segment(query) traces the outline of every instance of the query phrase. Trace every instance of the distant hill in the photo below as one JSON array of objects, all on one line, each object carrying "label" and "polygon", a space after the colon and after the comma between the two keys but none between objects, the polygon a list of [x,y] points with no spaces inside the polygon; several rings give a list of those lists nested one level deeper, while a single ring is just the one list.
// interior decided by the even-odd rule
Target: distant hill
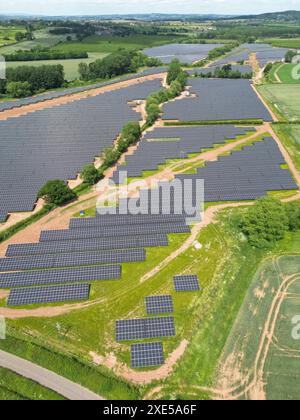
[{"label": "distant hill", "polygon": [[300,22],[300,11],[292,10],[288,11],[269,13],[262,14],[256,15],[240,16],[236,19],[255,20],[268,20],[280,22]]}]

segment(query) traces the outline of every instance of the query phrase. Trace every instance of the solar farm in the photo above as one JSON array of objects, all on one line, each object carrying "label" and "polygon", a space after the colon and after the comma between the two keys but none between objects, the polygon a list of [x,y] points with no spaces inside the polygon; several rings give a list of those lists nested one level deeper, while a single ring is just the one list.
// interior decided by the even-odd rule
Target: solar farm
[{"label": "solar farm", "polygon": [[142,99],[160,88],[160,80],[154,80],[115,91],[106,93],[49,109],[42,110],[25,116],[0,122],[0,140],[1,150],[0,187],[1,200],[0,207],[0,220],[4,222],[8,213],[32,211],[36,202],[39,189],[50,179],[61,179],[65,180],[74,179],[85,164],[92,162],[96,156],[100,156],[103,150],[112,145],[123,125],[130,120],[139,121],[140,115],[127,103],[138,99]]},{"label": "solar farm", "polygon": [[238,47],[225,57],[220,59],[216,61],[213,65],[223,66],[224,65],[234,63],[238,63],[244,61],[248,61],[251,55],[255,54],[257,60],[259,64],[262,69],[268,62],[282,61],[289,50],[288,48],[283,48],[273,47],[272,45],[261,43],[253,44],[249,44],[245,43]]},{"label": "solar farm", "polygon": [[189,79],[188,83],[191,87],[190,91],[192,95],[192,97],[182,99],[169,103],[164,106],[164,112],[163,119],[166,121],[172,121],[176,120],[185,122],[196,121],[254,120],[273,121],[270,113],[253,90],[251,82],[244,80],[223,80],[200,79],[195,78]]},{"label": "solar farm", "polygon": [[222,46],[222,44],[170,44],[164,46],[147,49],[143,51],[147,56],[157,58],[165,64],[169,64],[172,60],[177,59],[183,63],[191,64],[200,61],[208,56],[209,52],[218,47]]},{"label": "solar farm", "polygon": [[[218,37],[215,43],[206,37],[203,44],[173,43],[142,50],[149,57],[158,58],[166,66],[176,57],[187,69],[188,79],[180,94],[172,96],[172,85],[165,76],[169,67],[156,67],[110,80],[76,88],[42,94],[35,97],[0,103],[0,113],[10,115],[11,110],[87,91],[91,92],[60,104],[40,106],[24,115],[0,119],[0,236],[3,231],[0,242],[0,317],[6,318],[14,340],[20,340],[18,330],[27,335],[30,346],[26,353],[34,355],[34,346],[45,340],[45,351],[53,351],[52,364],[65,353],[82,367],[63,374],[71,380],[75,372],[77,382],[106,398],[174,400],[219,398],[232,399],[240,388],[222,391],[222,380],[219,388],[213,389],[221,355],[256,268],[266,259],[271,266],[280,254],[297,253],[300,241],[299,232],[289,220],[297,211],[293,205],[299,205],[299,170],[276,129],[286,122],[279,119],[263,94],[265,79],[261,76],[262,89],[257,88],[258,73],[267,63],[283,60],[288,50],[263,43],[234,43],[231,52],[220,55],[200,69],[195,63],[205,59],[214,49],[226,46]],[[97,182],[76,186],[76,198],[34,220],[39,189],[49,180],[80,181],[78,176],[85,165],[94,163],[98,173]],[[270,247],[256,247],[250,237],[260,230],[243,230],[243,223],[255,222],[250,210],[269,200],[285,215],[277,224],[287,225]],[[201,77],[226,64],[243,75],[253,73],[253,79],[213,78]],[[267,299],[269,271],[256,278],[256,300]],[[130,137],[123,139],[123,127],[130,121],[141,124],[139,134],[132,142]],[[162,89],[169,94],[158,103],[158,116],[153,123],[149,118],[151,102]],[[132,80],[129,86],[98,93],[91,90]],[[106,167],[105,154],[109,151],[120,153]],[[111,188],[116,186],[127,193],[114,200]],[[268,226],[272,218],[267,211],[257,218]],[[8,224],[14,217],[24,223],[23,227]],[[128,141],[128,147],[121,150],[119,140]],[[28,224],[23,212],[34,218]],[[273,232],[270,228],[264,238],[266,242]],[[6,224],[14,230],[7,236]]]}]

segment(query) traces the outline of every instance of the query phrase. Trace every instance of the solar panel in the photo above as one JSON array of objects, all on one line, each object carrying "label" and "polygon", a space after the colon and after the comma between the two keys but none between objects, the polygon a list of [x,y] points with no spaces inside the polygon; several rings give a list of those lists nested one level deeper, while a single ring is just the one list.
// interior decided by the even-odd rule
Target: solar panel
[{"label": "solar panel", "polygon": [[182,215],[132,215],[129,214],[123,215],[115,214],[117,215],[100,215],[100,214],[93,218],[89,218],[81,219],[77,218],[71,219],[70,224],[70,229],[81,228],[86,228],[98,226],[105,226],[128,225],[134,225],[157,224],[171,222],[184,222],[185,220]]},{"label": "solar panel", "polygon": [[174,311],[172,296],[171,295],[167,295],[165,296],[156,296],[146,297],[145,299],[146,307],[146,311],[147,315],[155,315],[162,314],[173,313]]},{"label": "solar panel", "polygon": [[131,367],[134,368],[151,367],[160,366],[164,364],[164,360],[163,347],[162,343],[158,342],[153,343],[133,344],[131,347]]},{"label": "solar panel", "polygon": [[168,239],[166,235],[156,234],[158,235],[136,236],[105,238],[104,239],[100,238],[81,240],[62,241],[22,244],[17,244],[9,245],[6,254],[7,257],[32,255],[51,254],[78,252],[82,251],[86,252],[91,251],[115,249],[123,249],[138,248],[155,247],[168,246]]},{"label": "solar panel", "polygon": [[162,317],[160,318],[148,318],[125,320],[121,320],[116,322],[116,341],[126,341],[144,339],[148,339],[164,337],[175,337],[175,332],[174,317]]},{"label": "solar panel", "polygon": [[132,262],[145,261],[146,257],[146,252],[142,249],[132,249],[128,250],[107,251],[84,253],[61,254],[53,255],[28,256],[13,258],[4,258],[0,259],[0,271],[13,271],[34,269],[62,267],[83,266],[105,264],[112,264],[124,262]]},{"label": "solar panel", "polygon": [[175,291],[178,292],[195,291],[199,291],[200,289],[199,281],[197,276],[175,276],[174,279],[174,283]]},{"label": "solar panel", "polygon": [[95,281],[116,280],[121,277],[121,266],[108,265],[104,266],[98,266],[47,270],[36,270],[28,272],[21,272],[0,274],[0,289],[45,285],[49,285],[73,283],[78,283]]},{"label": "solar panel", "polygon": [[83,229],[64,230],[42,231],[40,238],[40,242],[49,241],[66,240],[85,239],[101,237],[126,236],[141,236],[155,234],[182,233],[190,233],[190,228],[184,223],[167,223],[163,224],[149,225],[109,226],[105,226]]},{"label": "solar panel", "polygon": [[18,306],[41,303],[51,303],[71,301],[87,300],[89,297],[90,285],[86,284],[77,284],[75,285],[69,285],[49,287],[39,287],[33,288],[15,289],[11,290],[7,302],[7,306]]}]

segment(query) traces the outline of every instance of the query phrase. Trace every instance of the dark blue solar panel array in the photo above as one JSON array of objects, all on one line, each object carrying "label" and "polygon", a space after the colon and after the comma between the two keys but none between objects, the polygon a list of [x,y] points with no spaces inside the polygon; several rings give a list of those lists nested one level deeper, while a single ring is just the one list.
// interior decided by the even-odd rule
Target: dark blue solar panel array
[{"label": "dark blue solar panel array", "polygon": [[177,334],[175,332],[174,317],[161,317],[159,318],[147,318],[124,320],[116,321],[116,341],[126,341],[143,339],[147,339],[167,337],[173,337]]},{"label": "dark blue solar panel array", "polygon": [[71,301],[87,300],[89,297],[90,285],[84,284],[76,284],[74,285],[68,285],[48,287],[41,287],[18,289],[14,289],[10,292],[7,303],[8,306],[19,306],[31,304],[48,303]]},{"label": "dark blue solar panel array", "polygon": [[254,91],[251,84],[248,80],[205,79],[201,78],[192,78],[187,82],[192,86],[191,91],[196,96],[170,102],[164,105],[164,111],[163,120],[202,121],[261,119],[265,121],[273,121],[270,113]]},{"label": "dark blue solar panel array", "polygon": [[231,63],[234,63],[242,61],[248,61],[250,54],[255,53],[261,67],[265,66],[269,62],[279,61],[283,60],[288,50],[287,48],[278,48],[268,44],[242,44],[242,45],[233,50],[229,55],[216,61],[211,65],[213,66],[217,65],[220,66]]},{"label": "dark blue solar panel array", "polygon": [[131,120],[139,120],[141,116],[126,103],[135,99],[142,99],[160,88],[160,80],[154,80],[111,92],[84,99],[67,104],[40,111],[17,118],[13,118],[0,122],[0,194],[1,198],[0,207],[0,215],[3,219],[6,214],[11,212],[32,211],[39,190],[48,179],[62,179],[66,180],[74,178],[86,163],[92,162],[95,156],[99,156],[104,149],[111,146],[124,124]]},{"label": "dark blue solar panel array", "polygon": [[[187,70],[187,73],[192,76],[198,76],[202,74],[206,75],[209,73],[214,73],[214,72],[217,68],[218,67],[223,67],[221,66],[211,66],[208,68],[196,68],[191,70]],[[232,71],[239,71],[242,75],[248,74],[252,75],[252,68],[248,65],[232,65]]]},{"label": "dark blue solar panel array", "polygon": [[145,215],[133,215],[129,214],[125,215],[102,215],[98,214],[95,218],[76,219],[71,219],[70,224],[70,229],[87,228],[101,226],[107,226],[136,225],[155,224],[159,224],[169,222],[178,223],[185,223],[185,218],[181,215],[153,215],[149,214]]},{"label": "dark blue solar panel array", "polygon": [[95,281],[116,280],[121,277],[121,266],[108,265],[110,266],[97,266],[73,268],[67,268],[48,270],[38,270],[27,272],[22,272],[6,273],[0,274],[0,288],[5,289],[23,287],[45,285],[51,285],[69,283],[78,283]]},{"label": "dark blue solar panel array", "polygon": [[187,158],[189,154],[196,153],[200,153],[203,149],[212,148],[214,145],[222,143],[229,139],[233,139],[238,136],[245,134],[253,129],[240,128],[230,125],[211,126],[181,127],[170,127],[158,128],[146,134],[133,155],[126,158],[126,165],[120,166],[113,176],[114,182],[118,184],[120,179],[120,171],[127,171],[129,177],[138,177],[142,176],[143,171],[156,170],[159,165],[163,164],[169,159],[178,159]]},{"label": "dark blue solar panel array", "polygon": [[116,250],[73,253],[32,256],[25,256],[14,258],[0,258],[0,271],[3,272],[36,269],[61,267],[86,266],[90,265],[111,264],[129,262],[145,261],[146,255],[145,250],[141,249],[132,249],[128,250]]},{"label": "dark blue solar panel array", "polygon": [[218,161],[207,163],[204,168],[199,168],[196,175],[178,175],[177,178],[182,179],[203,179],[205,183],[205,202],[239,201],[256,199],[265,196],[268,191],[295,190],[298,188],[289,170],[282,169],[281,165],[285,163],[284,159],[275,141],[271,138],[265,138],[263,141],[254,143],[254,145],[245,147],[240,151],[233,152],[231,155],[220,157]]},{"label": "dark blue solar panel array", "polygon": [[134,368],[152,367],[164,365],[163,347],[162,343],[157,342],[155,343],[149,343],[135,344],[131,346],[131,367]]},{"label": "dark blue solar panel array", "polygon": [[108,81],[103,83],[99,83],[81,87],[65,89],[66,90],[48,92],[43,94],[32,97],[26,98],[20,100],[0,102],[0,112],[11,109],[33,104],[62,97],[64,96],[71,95],[107,86],[115,84],[124,81],[132,80],[141,77],[162,73],[168,71],[167,67],[156,67],[154,68],[147,69],[142,72],[132,75],[124,76],[119,78],[112,81]]},{"label": "dark blue solar panel array", "polygon": [[183,222],[179,222],[175,223],[169,223],[137,225],[103,226],[98,226],[90,228],[82,228],[66,230],[62,230],[42,231],[40,239],[41,242],[54,241],[87,239],[101,237],[114,237],[131,235],[134,236],[141,236],[155,234],[183,233],[190,232],[189,227]]},{"label": "dark blue solar panel array", "polygon": [[179,59],[183,63],[191,64],[197,61],[199,61],[207,57],[210,51],[218,47],[222,46],[222,44],[170,44],[143,50],[143,53],[151,57],[155,57],[165,64],[169,64],[174,58]]},{"label": "dark blue solar panel array", "polygon": [[108,238],[95,238],[84,240],[57,241],[53,242],[44,242],[28,244],[17,244],[9,245],[6,254],[7,257],[31,255],[54,254],[64,253],[97,251],[113,249],[127,249],[134,248],[153,247],[168,246],[168,240],[167,235],[157,234],[158,235],[136,236],[132,236]]}]

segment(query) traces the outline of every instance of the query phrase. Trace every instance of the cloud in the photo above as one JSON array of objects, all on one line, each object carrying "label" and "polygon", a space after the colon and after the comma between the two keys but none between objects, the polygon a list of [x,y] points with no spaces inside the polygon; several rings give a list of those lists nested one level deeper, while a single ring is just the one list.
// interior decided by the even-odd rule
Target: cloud
[{"label": "cloud", "polygon": [[67,14],[71,15],[82,14],[90,15],[95,14],[119,14],[142,13],[192,13],[237,14],[260,13],[292,9],[300,10],[300,0],[253,0],[250,2],[245,2],[241,0],[138,0],[49,0],[45,1],[39,0],[8,0],[0,5],[0,13],[4,14],[13,13],[48,14],[56,15],[63,14]]}]

